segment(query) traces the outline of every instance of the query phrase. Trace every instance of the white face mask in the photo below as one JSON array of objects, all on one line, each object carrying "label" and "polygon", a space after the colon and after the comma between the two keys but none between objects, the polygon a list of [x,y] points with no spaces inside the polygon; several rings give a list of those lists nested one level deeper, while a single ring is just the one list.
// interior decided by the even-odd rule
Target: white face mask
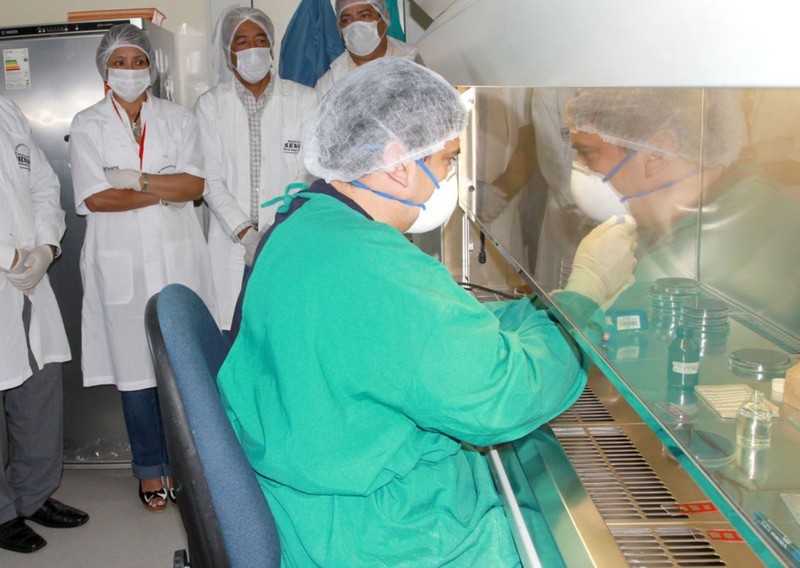
[{"label": "white face mask", "polygon": [[115,95],[128,102],[134,102],[150,85],[150,73],[149,69],[108,69],[108,74],[107,83]]},{"label": "white face mask", "polygon": [[573,162],[570,184],[572,196],[577,206],[587,217],[601,223],[616,215],[630,215],[630,209],[626,200],[613,186],[609,178],[605,180],[603,176],[583,166],[577,162]]},{"label": "white face mask", "polygon": [[251,48],[240,51],[236,53],[237,59],[236,69],[241,78],[250,84],[254,84],[259,82],[266,76],[270,69],[272,64],[271,48],[265,48]]},{"label": "white face mask", "polygon": [[406,232],[413,234],[425,233],[436,229],[445,224],[453,214],[458,202],[458,189],[455,176],[451,174],[439,183],[427,167],[423,167],[426,173],[434,182],[435,188],[431,196],[423,205],[416,220]]},{"label": "white face mask", "polygon": [[342,33],[347,50],[353,54],[361,57],[371,54],[378,46],[382,38],[377,32],[378,21],[357,21],[350,24],[342,30]]}]

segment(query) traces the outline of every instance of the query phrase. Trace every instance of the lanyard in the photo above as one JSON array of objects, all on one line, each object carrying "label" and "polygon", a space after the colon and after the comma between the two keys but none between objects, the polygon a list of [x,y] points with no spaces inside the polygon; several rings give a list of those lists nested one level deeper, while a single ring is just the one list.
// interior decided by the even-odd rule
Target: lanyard
[{"label": "lanyard", "polygon": [[[142,170],[143,161],[144,149],[146,134],[147,124],[145,123],[144,127],[143,127],[139,142],[139,151],[138,153],[140,165],[140,170]],[[122,116],[112,96],[111,97],[112,105],[120,120],[124,123]]]}]

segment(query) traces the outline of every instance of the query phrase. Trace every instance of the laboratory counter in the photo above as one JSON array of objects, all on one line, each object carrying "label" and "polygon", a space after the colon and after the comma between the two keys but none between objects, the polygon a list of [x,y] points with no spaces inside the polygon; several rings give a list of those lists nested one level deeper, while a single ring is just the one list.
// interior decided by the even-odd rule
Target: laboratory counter
[{"label": "laboratory counter", "polygon": [[[535,542],[550,534],[561,558],[543,560],[540,565],[593,566],[800,566],[800,494],[800,477],[794,471],[800,443],[800,410],[785,404],[781,393],[772,390],[772,381],[796,363],[796,344],[792,337],[702,289],[696,297],[711,300],[708,306],[726,306],[717,330],[701,327],[691,334],[699,366],[682,368],[679,329],[693,328],[676,313],[664,318],[655,305],[636,305],[579,323],[554,303],[553,310],[572,332],[578,343],[594,364],[587,388],[574,407],[527,437],[495,449],[489,454],[525,566],[537,566]],[[760,393],[760,404],[767,406],[767,415],[738,417],[754,390]],[[701,325],[711,325],[709,316]]]}]

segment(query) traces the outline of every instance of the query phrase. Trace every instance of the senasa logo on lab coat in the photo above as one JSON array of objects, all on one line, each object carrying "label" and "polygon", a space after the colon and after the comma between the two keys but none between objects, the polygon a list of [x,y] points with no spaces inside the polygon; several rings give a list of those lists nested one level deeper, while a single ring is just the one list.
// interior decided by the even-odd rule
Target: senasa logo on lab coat
[{"label": "senasa logo on lab coat", "polygon": [[15,154],[20,168],[25,170],[30,171],[30,165],[31,161],[30,154],[30,149],[26,144],[20,143],[15,148]]},{"label": "senasa logo on lab coat", "polygon": [[295,154],[299,153],[302,141],[298,140],[289,139],[284,142],[283,147],[283,153]]}]

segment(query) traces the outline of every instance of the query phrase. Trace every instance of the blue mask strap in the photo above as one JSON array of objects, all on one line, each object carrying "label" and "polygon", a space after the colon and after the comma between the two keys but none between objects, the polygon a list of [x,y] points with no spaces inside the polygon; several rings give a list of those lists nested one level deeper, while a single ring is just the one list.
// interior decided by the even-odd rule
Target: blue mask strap
[{"label": "blue mask strap", "polygon": [[439,182],[429,168],[419,159],[416,160],[416,162],[423,170],[433,182],[437,191],[440,187]]},{"label": "blue mask strap", "polygon": [[603,183],[607,182],[637,153],[635,150],[629,150],[616,166],[613,167],[602,179]]},{"label": "blue mask strap", "polygon": [[686,179],[700,172],[701,168],[697,167],[685,175],[675,180],[663,184],[655,188],[627,196],[622,197],[619,201],[624,202],[631,199],[642,197],[661,190],[669,188]]},{"label": "blue mask strap", "polygon": [[371,188],[357,181],[354,180],[349,182],[352,185],[371,192],[384,198],[400,202],[407,205],[422,208],[420,209],[425,210],[425,205],[413,202],[409,200],[402,199],[380,191]]},{"label": "blue mask strap", "polygon": [[[265,202],[260,204],[259,208],[265,208],[282,201],[282,205],[278,207],[277,212],[282,213],[288,212],[291,203],[296,196],[298,192],[308,189],[308,184],[297,182],[295,183],[291,183],[286,186],[284,194],[271,199]],[[297,189],[298,191],[290,193],[292,189]]]}]

